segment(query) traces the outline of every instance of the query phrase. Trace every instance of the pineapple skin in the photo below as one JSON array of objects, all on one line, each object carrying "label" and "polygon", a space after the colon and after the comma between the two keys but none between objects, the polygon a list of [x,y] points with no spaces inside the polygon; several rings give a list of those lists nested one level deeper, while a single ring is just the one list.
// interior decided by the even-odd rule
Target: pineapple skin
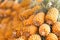
[{"label": "pineapple skin", "polygon": [[52,27],[52,32],[58,36],[60,36],[60,22],[56,22]]},{"label": "pineapple skin", "polygon": [[58,38],[55,34],[51,33],[48,35],[47,34],[46,40],[58,40]]},{"label": "pineapple skin", "polygon": [[33,21],[34,25],[39,26],[43,24],[44,22],[44,18],[45,14],[42,12],[41,12],[37,14],[36,15],[33,19]]},{"label": "pineapple skin", "polygon": [[17,40],[24,40],[28,39],[24,36],[22,36],[16,39]]},{"label": "pineapple skin", "polygon": [[34,24],[33,23],[33,21],[34,15],[31,15],[28,19],[24,20],[23,23],[25,26],[30,25]]},{"label": "pineapple skin", "polygon": [[30,40],[41,40],[41,38],[38,34],[34,34],[32,35],[27,39]]},{"label": "pineapple skin", "polygon": [[55,8],[50,8],[47,13],[45,18],[46,22],[46,23],[51,24],[55,24],[53,23],[57,22],[59,11]]},{"label": "pineapple skin", "polygon": [[30,34],[31,35],[35,34],[36,32],[37,34],[37,27],[33,25],[29,26],[28,27],[28,31]]},{"label": "pineapple skin", "polygon": [[47,36],[50,32],[50,26],[47,24],[42,24],[39,28],[39,34],[42,36]]}]

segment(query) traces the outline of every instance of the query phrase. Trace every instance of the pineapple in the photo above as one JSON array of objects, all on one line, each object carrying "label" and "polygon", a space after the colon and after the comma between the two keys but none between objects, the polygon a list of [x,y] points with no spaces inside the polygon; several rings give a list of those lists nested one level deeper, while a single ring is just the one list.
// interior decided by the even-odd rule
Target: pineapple
[{"label": "pineapple", "polygon": [[34,34],[32,35],[27,39],[30,40],[41,40],[41,38],[38,34]]},{"label": "pineapple", "polygon": [[36,33],[37,33],[37,27],[33,25],[27,27],[28,29],[28,33],[29,31],[30,35],[32,35]]},{"label": "pineapple", "polygon": [[12,7],[12,9],[17,11],[21,8],[19,3],[15,3],[15,1]]},{"label": "pineapple", "polygon": [[49,9],[49,10],[46,15],[45,19],[48,24],[55,24],[53,23],[57,22],[59,12],[56,8],[53,8]]},{"label": "pineapple", "polygon": [[41,13],[36,14],[34,18],[33,17],[33,21],[34,25],[39,26],[43,24],[44,23],[44,19],[45,15],[43,12],[39,12]]},{"label": "pineapple", "polygon": [[10,16],[11,12],[11,9],[6,9],[8,10],[5,10],[4,16]]},{"label": "pineapple", "polygon": [[60,22],[55,22],[57,23],[53,24],[52,28],[52,32],[58,36],[60,36]]},{"label": "pineapple", "polygon": [[40,7],[40,6],[37,5],[31,9],[28,9],[24,11],[20,14],[19,15],[20,18],[22,18],[22,20],[27,19],[30,15],[34,14],[35,11],[41,8]]},{"label": "pineapple", "polygon": [[17,40],[26,40],[26,37],[24,36],[22,36],[16,39]]},{"label": "pineapple", "polygon": [[59,2],[56,0],[43,0],[45,1],[41,3],[43,9],[42,10],[46,12],[44,13],[47,13],[45,17],[46,24],[47,23],[53,25],[56,21],[57,23],[59,12],[59,7],[60,9]]},{"label": "pineapple", "polygon": [[0,31],[0,40],[5,40],[4,36]]},{"label": "pineapple", "polygon": [[47,34],[46,40],[58,40],[58,38],[55,34],[51,33],[48,35]]},{"label": "pineapple", "polygon": [[23,23],[25,25],[32,25],[33,23],[33,21],[34,15],[31,15],[28,19],[24,20]]},{"label": "pineapple", "polygon": [[5,33],[4,34],[5,38],[9,38],[12,37],[13,32],[11,27],[11,23],[8,23],[7,28],[6,26]]},{"label": "pineapple", "polygon": [[50,32],[50,26],[47,24],[42,24],[39,28],[39,34],[42,36],[47,36]]},{"label": "pineapple", "polygon": [[0,9],[0,17],[3,17],[5,13],[4,14],[5,10],[1,9]]},{"label": "pineapple", "polygon": [[12,7],[14,2],[10,0],[8,2],[7,0],[6,7],[7,8],[11,8]]},{"label": "pineapple", "polygon": [[9,16],[8,18],[4,18],[1,22],[1,24],[8,24],[8,23],[10,20]]},{"label": "pineapple", "polygon": [[15,17],[17,14],[16,10],[15,12],[14,10],[10,15],[12,16],[10,17]]},{"label": "pineapple", "polygon": [[8,0],[6,0],[0,4],[0,8],[5,8],[6,6],[6,4]]}]

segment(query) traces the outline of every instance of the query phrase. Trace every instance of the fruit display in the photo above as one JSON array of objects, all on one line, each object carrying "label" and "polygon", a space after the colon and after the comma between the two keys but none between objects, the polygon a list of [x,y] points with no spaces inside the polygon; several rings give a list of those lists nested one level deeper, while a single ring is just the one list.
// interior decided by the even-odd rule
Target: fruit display
[{"label": "fruit display", "polygon": [[57,36],[55,34],[51,33],[48,35],[47,34],[46,40],[58,40]]},{"label": "fruit display", "polygon": [[42,24],[39,29],[39,32],[41,36],[47,36],[50,32],[50,26],[46,24]]},{"label": "fruit display", "polygon": [[60,0],[0,0],[0,40],[60,40]]},{"label": "fruit display", "polygon": [[35,35],[31,35],[28,39],[29,40],[41,40],[41,37],[37,34],[33,34]]}]

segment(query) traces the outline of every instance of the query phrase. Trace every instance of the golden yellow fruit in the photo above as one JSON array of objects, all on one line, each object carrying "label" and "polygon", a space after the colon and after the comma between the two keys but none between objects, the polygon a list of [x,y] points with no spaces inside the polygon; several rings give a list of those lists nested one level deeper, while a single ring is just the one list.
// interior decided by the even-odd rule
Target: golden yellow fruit
[{"label": "golden yellow fruit", "polygon": [[53,24],[52,28],[52,32],[58,36],[60,36],[60,22],[55,22],[57,23]]},{"label": "golden yellow fruit", "polygon": [[27,39],[30,40],[41,40],[41,38],[38,34],[34,34],[32,35]]},{"label": "golden yellow fruit", "polygon": [[57,22],[59,12],[56,8],[52,8],[50,9],[49,9],[45,18],[46,22],[46,23],[51,24],[55,24],[53,23]]},{"label": "golden yellow fruit", "polygon": [[6,4],[8,0],[5,0],[2,4],[1,2],[0,8],[6,8]]},{"label": "golden yellow fruit", "polygon": [[12,7],[14,2],[12,1],[7,1],[6,6],[6,8],[11,8]]},{"label": "golden yellow fruit", "polygon": [[28,30],[28,31],[30,34],[31,35],[37,33],[37,27],[33,25],[29,26],[27,26]]},{"label": "golden yellow fruit", "polygon": [[31,15],[28,19],[24,20],[23,23],[25,26],[28,25],[32,25],[33,23],[33,21],[34,15]]},{"label": "golden yellow fruit", "polygon": [[48,35],[47,34],[46,40],[58,40],[57,36],[55,34],[51,33]]},{"label": "golden yellow fruit", "polygon": [[42,36],[47,36],[50,32],[50,26],[47,24],[42,24],[39,28],[39,34]]},{"label": "golden yellow fruit", "polygon": [[37,14],[36,15],[33,19],[34,25],[39,26],[43,24],[44,23],[44,19],[45,15],[43,12],[41,12]]},{"label": "golden yellow fruit", "polygon": [[26,37],[24,36],[20,36],[22,37],[17,38],[17,40],[26,40]]},{"label": "golden yellow fruit", "polygon": [[31,17],[32,13],[33,15],[35,11],[41,8],[40,7],[40,6],[37,5],[35,6],[31,9],[28,9],[22,12],[19,16],[22,20],[29,18],[30,15]]},{"label": "golden yellow fruit", "polygon": [[8,18],[4,18],[1,22],[1,24],[7,24],[10,20],[9,16]]},{"label": "golden yellow fruit", "polygon": [[4,38],[8,38],[12,37],[13,33],[13,31],[11,27],[12,27],[11,23],[9,23],[6,28],[5,31],[4,36],[6,37]]},{"label": "golden yellow fruit", "polygon": [[5,10],[4,16],[10,16],[11,14],[11,9],[6,9],[8,10]]}]

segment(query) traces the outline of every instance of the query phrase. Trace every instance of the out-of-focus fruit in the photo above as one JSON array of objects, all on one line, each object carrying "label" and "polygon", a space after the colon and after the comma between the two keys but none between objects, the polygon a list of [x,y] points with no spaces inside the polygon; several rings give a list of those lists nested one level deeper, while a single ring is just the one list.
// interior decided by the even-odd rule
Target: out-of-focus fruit
[{"label": "out-of-focus fruit", "polygon": [[12,7],[14,2],[10,0],[11,1],[8,0],[6,4],[6,8],[11,8]]},{"label": "out-of-focus fruit", "polygon": [[37,34],[33,34],[35,35],[31,35],[28,39],[29,40],[41,40],[41,37]]},{"label": "out-of-focus fruit", "polygon": [[36,15],[33,19],[34,25],[39,26],[43,24],[44,22],[44,18],[45,14],[42,12],[41,12],[37,14]]},{"label": "out-of-focus fruit", "polygon": [[29,17],[29,18],[23,21],[24,25],[32,25],[33,23],[33,18],[36,16],[32,15]]},{"label": "out-of-focus fruit", "polygon": [[35,11],[41,8],[39,7],[41,6],[36,5],[34,8],[30,9],[28,9],[22,12],[19,16],[21,18],[23,19],[21,20],[26,19],[33,14],[34,14]]},{"label": "out-of-focus fruit", "polygon": [[58,40],[57,36],[55,34],[51,33],[48,35],[47,34],[46,40]]},{"label": "out-of-focus fruit", "polygon": [[28,31],[31,35],[37,33],[37,27],[33,25],[29,26],[28,27]]},{"label": "out-of-focus fruit", "polygon": [[42,24],[39,29],[39,34],[42,36],[47,36],[50,32],[50,26],[47,24]]},{"label": "out-of-focus fruit", "polygon": [[47,13],[46,18],[45,16],[46,23],[51,24],[55,24],[53,23],[57,22],[59,11],[55,8],[50,8],[48,12]]},{"label": "out-of-focus fruit", "polygon": [[12,24],[10,23],[9,22],[5,30],[5,32],[4,34],[5,38],[9,38],[12,37],[13,31],[11,27],[12,27]]},{"label": "out-of-focus fruit", "polygon": [[16,39],[17,40],[26,40],[26,37],[24,36],[22,36]]},{"label": "out-of-focus fruit", "polygon": [[0,4],[0,8],[6,8],[6,6],[7,0],[6,0]]},{"label": "out-of-focus fruit", "polygon": [[1,22],[1,24],[7,24],[10,20],[9,16],[8,18],[4,18]]},{"label": "out-of-focus fruit", "polygon": [[55,22],[57,23],[53,24],[52,28],[52,32],[58,36],[60,36],[60,22]]},{"label": "out-of-focus fruit", "polygon": [[10,16],[11,14],[11,9],[6,9],[8,10],[5,10],[4,16]]}]

